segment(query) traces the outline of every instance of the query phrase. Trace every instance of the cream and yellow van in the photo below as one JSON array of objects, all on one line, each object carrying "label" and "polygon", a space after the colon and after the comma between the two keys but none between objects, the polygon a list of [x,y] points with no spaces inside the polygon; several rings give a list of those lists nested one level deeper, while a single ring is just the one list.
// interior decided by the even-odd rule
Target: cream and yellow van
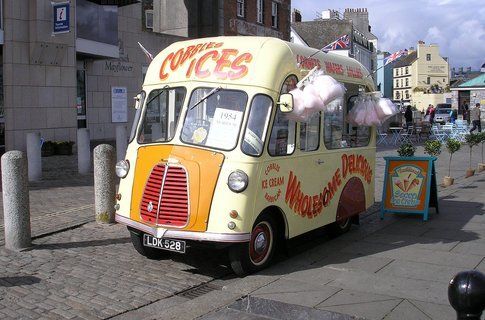
[{"label": "cream and yellow van", "polygon": [[[187,247],[199,242],[228,245],[232,269],[240,275],[260,270],[269,264],[277,246],[286,240],[329,224],[328,230],[334,233],[344,233],[374,201],[375,129],[368,127],[356,127],[346,123],[346,116],[358,95],[373,90],[373,84],[366,69],[356,60],[283,41],[275,38],[253,37],[218,37],[192,40],[174,43],[157,55],[149,66],[142,91],[137,97],[137,110],[125,159],[117,163],[117,175],[121,178],[116,207],[116,221],[128,226],[135,249],[144,256],[154,259],[171,251],[184,253]],[[314,114],[307,122],[294,122],[285,114],[292,109],[291,95],[287,93],[315,66],[345,85],[346,95],[327,106],[327,111]]]}]

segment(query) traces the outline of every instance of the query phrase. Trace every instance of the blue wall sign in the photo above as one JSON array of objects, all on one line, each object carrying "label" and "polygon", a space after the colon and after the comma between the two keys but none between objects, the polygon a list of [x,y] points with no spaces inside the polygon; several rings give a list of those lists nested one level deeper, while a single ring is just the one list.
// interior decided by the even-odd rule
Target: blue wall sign
[{"label": "blue wall sign", "polygon": [[54,3],[53,1],[53,34],[69,32],[70,30],[70,2]]}]

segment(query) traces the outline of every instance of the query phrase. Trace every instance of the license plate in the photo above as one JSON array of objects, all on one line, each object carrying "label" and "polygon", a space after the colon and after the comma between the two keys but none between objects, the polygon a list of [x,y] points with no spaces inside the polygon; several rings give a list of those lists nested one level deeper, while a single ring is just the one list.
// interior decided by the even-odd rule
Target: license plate
[{"label": "license plate", "polygon": [[181,253],[185,253],[185,248],[186,246],[185,241],[172,239],[162,238],[157,238],[147,234],[144,234],[143,243],[146,246],[176,252]]}]

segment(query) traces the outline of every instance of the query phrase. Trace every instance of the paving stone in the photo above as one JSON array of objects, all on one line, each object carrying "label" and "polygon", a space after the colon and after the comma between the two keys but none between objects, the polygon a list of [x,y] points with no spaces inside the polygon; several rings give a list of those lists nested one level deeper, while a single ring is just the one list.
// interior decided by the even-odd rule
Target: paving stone
[{"label": "paving stone", "polygon": [[426,280],[419,280],[374,274],[352,271],[342,272],[341,275],[327,285],[345,289],[404,298],[444,304],[448,302],[447,293],[448,282],[438,282]]},{"label": "paving stone", "polygon": [[367,272],[374,273],[381,269],[390,263],[395,260],[390,258],[369,256],[361,256],[356,254],[344,253],[336,253],[314,264],[313,263],[313,267],[318,267],[322,266],[333,269],[342,270],[352,270],[363,271]]},{"label": "paving stone", "polygon": [[456,253],[436,251],[424,249],[403,247],[398,247],[382,244],[362,242],[358,242],[348,246],[343,249],[343,252],[363,255],[367,256],[384,257],[393,259],[427,263],[467,268],[473,268],[481,261],[481,257],[477,256],[472,256]]},{"label": "paving stone", "polygon": [[406,320],[410,319],[417,320],[429,320],[430,318],[423,312],[413,304],[406,300],[405,299],[394,308],[392,309],[390,313],[385,316],[384,320]]},{"label": "paving stone", "polygon": [[367,292],[351,290],[340,290],[338,293],[316,306],[316,308],[326,310],[348,314],[369,319],[381,319],[402,301],[402,299],[396,297],[384,295],[375,294]]},{"label": "paving stone", "polygon": [[383,275],[392,277],[395,276],[395,277],[436,281],[442,282],[446,282],[452,279],[455,274],[464,270],[460,267],[454,267],[432,264],[398,260],[393,261],[393,262],[377,272],[378,275]]},{"label": "paving stone", "polygon": [[305,306],[312,307],[316,305],[339,291],[340,289],[332,287],[315,285],[309,284],[309,283],[285,279],[281,279],[270,284],[255,291],[251,295],[253,296],[270,300],[280,301],[280,302]]},{"label": "paving stone", "polygon": [[460,242],[457,246],[452,249],[451,252],[454,252],[464,254],[476,255],[480,256],[485,257],[485,243],[477,242]]},{"label": "paving stone", "polygon": [[379,233],[375,233],[363,239],[363,241],[367,242],[376,243],[395,246],[398,247],[407,247],[425,249],[436,251],[445,251],[447,252],[454,248],[459,242],[445,239],[437,239],[422,237],[411,236],[399,234]]}]

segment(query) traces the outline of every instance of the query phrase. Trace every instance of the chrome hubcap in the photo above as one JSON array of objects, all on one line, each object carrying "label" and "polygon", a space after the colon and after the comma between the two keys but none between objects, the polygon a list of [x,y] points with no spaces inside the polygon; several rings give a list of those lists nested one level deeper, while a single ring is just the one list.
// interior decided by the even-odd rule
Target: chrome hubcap
[{"label": "chrome hubcap", "polygon": [[264,232],[260,232],[256,237],[254,243],[254,247],[256,252],[259,253],[263,252],[267,244],[267,240]]}]

